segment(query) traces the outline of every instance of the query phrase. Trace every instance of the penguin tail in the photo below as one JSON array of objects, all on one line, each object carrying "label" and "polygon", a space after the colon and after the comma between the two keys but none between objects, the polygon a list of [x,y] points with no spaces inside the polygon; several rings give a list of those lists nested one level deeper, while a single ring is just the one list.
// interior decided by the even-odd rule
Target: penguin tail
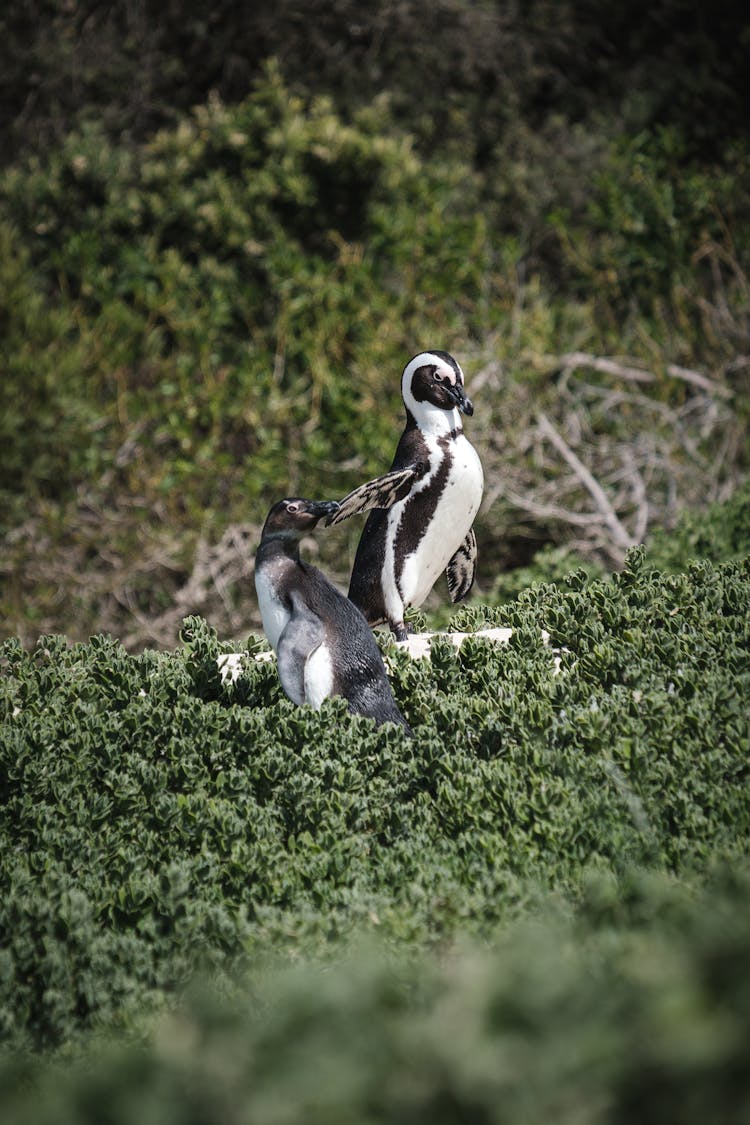
[{"label": "penguin tail", "polygon": [[349,699],[349,707],[352,712],[373,719],[378,726],[386,722],[390,722],[402,727],[409,737],[413,737],[412,729],[400,710],[392,694],[385,698],[380,694],[375,698],[369,698],[366,691],[359,696]]},{"label": "penguin tail", "polygon": [[414,737],[414,733],[410,725],[403,715],[394,701],[393,712],[379,722],[388,721],[401,726],[409,737]]},{"label": "penguin tail", "polygon": [[376,724],[381,725],[385,722],[390,722],[401,727],[406,735],[410,738],[414,738],[414,733],[410,725],[399,710],[395,708],[394,714],[382,715],[375,717]]}]

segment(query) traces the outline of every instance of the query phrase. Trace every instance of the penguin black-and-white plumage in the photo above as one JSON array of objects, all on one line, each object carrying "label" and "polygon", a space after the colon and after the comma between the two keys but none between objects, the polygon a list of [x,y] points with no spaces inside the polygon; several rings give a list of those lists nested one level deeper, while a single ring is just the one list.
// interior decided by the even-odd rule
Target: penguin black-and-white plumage
[{"label": "penguin black-and-white plumage", "polygon": [[351,491],[327,523],[336,523],[356,513],[372,509],[364,527],[355,558],[348,596],[372,626],[387,622],[398,640],[406,640],[405,607],[421,605],[441,573],[446,570],[450,597],[455,602],[466,596],[473,584],[476,562],[476,541],[472,525],[483,495],[483,471],[478,455],[463,433],[460,414],[473,415],[473,405],[465,393],[463,372],[454,358],[445,351],[420,352],[406,365],[402,378],[402,395],[406,411],[406,425],[399,442],[390,472]]},{"label": "penguin black-and-white plumage", "polygon": [[332,694],[346,697],[350,711],[375,719],[376,723],[395,722],[410,730],[396,703],[378,645],[361,612],[315,567],[299,558],[300,538],[311,531],[322,518],[332,516],[338,509],[336,502],[318,502],[289,497],[274,505],[267,516],[255,562],[255,583],[264,630],[276,654],[280,680],[286,694],[297,704],[307,703],[316,708]]}]

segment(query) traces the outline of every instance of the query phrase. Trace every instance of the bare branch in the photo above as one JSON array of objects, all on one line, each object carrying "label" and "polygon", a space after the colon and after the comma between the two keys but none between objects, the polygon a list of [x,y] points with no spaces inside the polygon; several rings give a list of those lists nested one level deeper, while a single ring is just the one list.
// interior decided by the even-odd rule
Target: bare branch
[{"label": "bare branch", "polygon": [[668,364],[666,370],[667,374],[671,377],[685,382],[709,393],[721,397],[730,397],[732,392],[729,388],[718,383],[702,374],[674,364]]},{"label": "bare branch", "polygon": [[627,447],[623,450],[623,459],[627,473],[627,478],[631,485],[636,506],[635,533],[636,542],[642,542],[645,537],[648,526],[649,514],[649,506],[646,487],[641,473],[637,465],[631,448]]},{"label": "bare branch", "polygon": [[614,542],[621,550],[626,550],[637,541],[628,534],[619,519],[602,487],[565,441],[545,415],[541,412],[538,417],[538,424],[541,431],[552,443],[574,472],[589,493],[611,534]]},{"label": "bare branch", "polygon": [[653,373],[632,364],[625,364],[607,357],[597,357],[589,353],[579,352],[573,352],[561,356],[558,363],[567,373],[579,367],[587,367],[597,371],[630,381],[645,383],[652,383],[657,380]]},{"label": "bare branch", "polygon": [[551,519],[560,521],[577,527],[590,528],[603,522],[601,513],[583,513],[554,504],[541,502],[530,496],[507,489],[503,493],[509,502],[520,509],[541,519]]},{"label": "bare branch", "polygon": [[[657,376],[652,372],[638,366],[634,360],[624,363],[608,357],[599,357],[583,352],[572,352],[560,357],[559,364],[567,374],[578,367],[586,367],[628,381],[651,384],[657,381]],[[728,398],[732,393],[729,388],[696,371],[674,364],[668,364],[665,369],[668,376],[696,387],[710,394]]]}]

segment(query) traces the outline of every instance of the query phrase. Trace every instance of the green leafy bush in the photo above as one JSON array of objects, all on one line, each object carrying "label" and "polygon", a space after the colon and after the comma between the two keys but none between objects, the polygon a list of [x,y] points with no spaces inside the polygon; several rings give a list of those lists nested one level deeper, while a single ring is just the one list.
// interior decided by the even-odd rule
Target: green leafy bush
[{"label": "green leafy bush", "polygon": [[[405,358],[430,329],[448,341],[458,323],[462,331],[484,281],[483,226],[475,207],[471,175],[464,167],[420,160],[405,138],[390,133],[386,115],[373,107],[347,126],[324,100],[309,106],[290,95],[272,68],[251,97],[231,109],[213,99],[171,131],[157,134],[139,155],[110,144],[94,126],[68,137],[43,165],[37,160],[7,172],[0,187],[0,211],[18,228],[38,278],[77,328],[76,354],[87,356],[84,396],[97,405],[107,433],[91,432],[85,463],[90,474],[115,474],[114,484],[143,496],[146,504],[187,505],[193,518],[214,506],[216,479],[234,507],[259,519],[266,511],[268,481],[285,481],[287,491],[298,489],[301,475],[312,492],[337,488],[324,469],[355,453],[369,464],[386,437],[375,403],[398,401],[398,375]],[[12,367],[7,375],[17,395],[21,389]],[[352,382],[362,384],[362,393],[351,395]]]},{"label": "green leafy bush", "polygon": [[745,557],[750,554],[750,484],[746,483],[737,489],[730,499],[699,511],[685,511],[675,527],[669,531],[657,529],[648,541],[648,558],[653,565],[662,569],[681,570],[689,560],[703,559],[722,561]]},{"label": "green leafy bush", "polygon": [[[638,305],[647,312],[660,302],[688,303],[716,284],[718,264],[710,253],[712,247],[724,243],[731,251],[749,222],[746,200],[736,194],[735,184],[747,175],[747,157],[743,147],[729,148],[722,160],[706,166],[689,162],[685,134],[673,128],[656,128],[618,139],[599,160],[585,216],[555,214],[555,221],[585,294],[594,294],[598,309],[623,318]],[[729,301],[742,300],[738,291]]]},{"label": "green leafy bush", "polygon": [[721,857],[746,857],[750,835],[750,793],[747,782],[750,574],[748,560],[719,565],[697,561],[684,574],[660,575],[635,551],[623,573],[606,582],[573,572],[564,586],[534,586],[507,607],[485,609],[476,624],[510,625],[515,630],[507,647],[470,637],[458,653],[447,641],[434,645],[430,660],[414,661],[387,644],[395,693],[417,736],[408,744],[398,730],[348,715],[343,700],[330,700],[318,713],[294,707],[281,692],[273,663],[249,660],[235,684],[223,684],[215,666],[223,646],[203,621],[188,619],[179,651],[132,656],[107,636],[69,647],[62,638],[44,637],[31,652],[11,640],[2,647],[0,814],[0,941],[3,951],[2,1028],[10,1042],[58,1044],[83,1029],[114,1025],[173,990],[200,964],[219,966],[268,947],[311,952],[364,926],[419,948],[461,933],[487,934],[522,908],[536,886],[574,903],[582,895],[587,870],[619,877],[632,868],[685,874],[705,871]]},{"label": "green leafy bush", "polygon": [[71,482],[85,471],[90,428],[98,416],[90,407],[85,396],[84,352],[73,337],[67,315],[47,303],[29,266],[29,254],[10,227],[0,222],[0,529],[17,524],[40,498],[57,499],[68,491]]},{"label": "green leafy bush", "polygon": [[631,876],[619,885],[603,876],[589,878],[583,907],[575,920],[555,906],[502,928],[489,948],[465,941],[447,957],[396,955],[370,939],[325,967],[265,965],[218,991],[214,980],[194,989],[176,1009],[162,1017],[138,1046],[98,1047],[84,1061],[63,1067],[15,1059],[0,1063],[0,1085],[17,1093],[0,1098],[6,1125],[128,1125],[138,1118],[214,1124],[254,1122],[447,1122],[600,1123],[618,1121],[740,1122],[748,1094],[746,1054],[750,1025],[750,884],[746,872],[712,878],[709,888],[694,893],[666,878]]}]

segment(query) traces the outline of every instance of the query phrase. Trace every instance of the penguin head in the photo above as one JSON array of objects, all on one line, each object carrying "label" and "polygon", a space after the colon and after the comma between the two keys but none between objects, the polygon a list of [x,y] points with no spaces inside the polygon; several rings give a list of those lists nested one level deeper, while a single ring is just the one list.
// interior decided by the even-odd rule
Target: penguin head
[{"label": "penguin head", "polygon": [[463,372],[457,361],[448,352],[436,350],[419,353],[409,361],[404,370],[402,378],[402,395],[407,411],[420,427],[441,430],[461,430],[459,412],[471,416],[473,412],[473,404],[465,393]]},{"label": "penguin head", "polygon": [[315,501],[299,498],[286,498],[276,503],[270,510],[263,529],[262,538],[292,538],[297,539],[314,529],[321,519],[334,515],[340,505],[334,501]]}]

